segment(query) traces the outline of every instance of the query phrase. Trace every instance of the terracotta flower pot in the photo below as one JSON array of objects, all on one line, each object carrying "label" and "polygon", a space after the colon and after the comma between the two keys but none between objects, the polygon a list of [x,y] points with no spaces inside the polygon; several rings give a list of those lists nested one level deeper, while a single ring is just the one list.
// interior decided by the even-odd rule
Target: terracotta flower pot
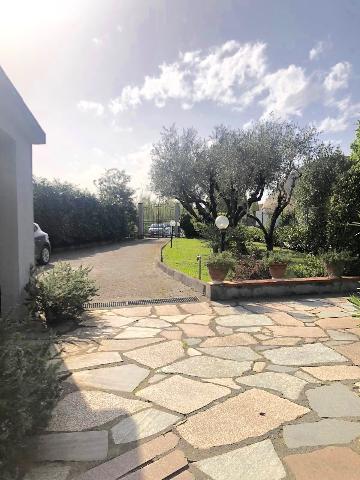
[{"label": "terracotta flower pot", "polygon": [[208,265],[208,270],[211,278],[214,283],[220,283],[224,281],[229,270],[229,266],[214,266]]},{"label": "terracotta flower pot", "polygon": [[269,270],[272,278],[275,279],[281,279],[285,277],[285,273],[287,268],[287,263],[274,263],[269,265]]},{"label": "terracotta flower pot", "polygon": [[328,273],[328,276],[333,277],[341,277],[343,273],[345,265],[344,262],[334,262],[332,263],[327,263],[325,264],[327,273]]}]

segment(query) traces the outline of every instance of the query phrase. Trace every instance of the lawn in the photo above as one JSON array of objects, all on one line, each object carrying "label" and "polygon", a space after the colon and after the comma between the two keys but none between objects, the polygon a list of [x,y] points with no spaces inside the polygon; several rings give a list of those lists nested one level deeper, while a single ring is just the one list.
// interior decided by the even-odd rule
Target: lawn
[{"label": "lawn", "polygon": [[[171,248],[169,243],[163,250],[163,258],[165,264],[174,269],[182,272],[194,278],[199,278],[199,265],[196,257],[201,254],[202,260],[201,279],[204,281],[209,281],[210,279],[206,265],[206,259],[211,254],[211,250],[203,240],[197,239],[175,238],[173,241],[173,248]],[[290,258],[290,262],[288,267],[287,276],[291,276],[291,265],[301,263],[304,254],[294,251],[275,247],[274,250],[279,251],[281,250],[288,253]],[[260,249],[266,250],[265,244],[256,242],[252,244]]]}]

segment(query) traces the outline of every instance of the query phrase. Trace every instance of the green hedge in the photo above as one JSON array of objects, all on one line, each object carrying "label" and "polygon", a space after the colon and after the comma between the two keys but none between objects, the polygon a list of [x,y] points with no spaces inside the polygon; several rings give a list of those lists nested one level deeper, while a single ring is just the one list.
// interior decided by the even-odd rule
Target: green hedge
[{"label": "green hedge", "polygon": [[34,214],[35,222],[39,224],[41,228],[49,234],[52,247],[60,247],[105,241],[118,241],[133,233],[136,216],[136,210],[131,199],[126,205],[113,204],[108,201],[102,201],[95,195],[85,190],[81,190],[72,184],[56,180],[50,181],[43,179],[34,179]]}]

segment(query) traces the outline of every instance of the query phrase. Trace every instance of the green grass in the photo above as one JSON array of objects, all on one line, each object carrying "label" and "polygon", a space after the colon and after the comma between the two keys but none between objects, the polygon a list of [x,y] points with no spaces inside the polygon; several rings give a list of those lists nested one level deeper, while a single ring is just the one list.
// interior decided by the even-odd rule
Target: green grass
[{"label": "green grass", "polygon": [[199,264],[197,260],[198,255],[202,255],[202,263],[201,276],[203,281],[209,281],[210,279],[206,265],[206,258],[212,253],[211,250],[204,241],[197,239],[175,238],[173,241],[173,248],[171,248],[169,243],[163,250],[163,255],[164,263],[170,267],[194,278],[199,278],[198,272],[199,268]]},{"label": "green grass", "polygon": [[[171,248],[169,243],[163,250],[163,255],[164,263],[170,267],[194,278],[199,278],[198,272],[199,266],[197,259],[198,254],[202,256],[202,262],[201,277],[203,281],[210,281],[210,279],[206,265],[206,258],[212,253],[207,243],[202,240],[198,239],[175,238],[173,241],[173,248]],[[275,247],[274,250],[286,252],[289,256],[290,261],[287,271],[287,276],[292,276],[291,271],[292,271],[291,266],[295,264],[301,263],[305,254],[287,249],[283,249],[279,247]],[[262,243],[256,242],[252,244],[260,249],[266,251],[266,246]]]}]

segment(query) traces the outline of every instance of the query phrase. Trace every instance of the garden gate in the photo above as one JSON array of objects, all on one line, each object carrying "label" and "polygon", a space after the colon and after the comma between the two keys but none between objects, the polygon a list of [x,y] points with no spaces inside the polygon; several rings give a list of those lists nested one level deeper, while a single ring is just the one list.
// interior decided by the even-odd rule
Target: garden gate
[{"label": "garden gate", "polygon": [[[151,234],[149,230],[152,225],[169,225],[171,220],[175,220],[175,222],[180,222],[180,204],[176,202],[168,202],[139,203],[138,206],[138,234],[139,238],[154,236],[159,238],[163,236],[164,229],[160,228],[154,229]],[[177,225],[174,229],[174,234],[177,235],[178,231]]]}]

